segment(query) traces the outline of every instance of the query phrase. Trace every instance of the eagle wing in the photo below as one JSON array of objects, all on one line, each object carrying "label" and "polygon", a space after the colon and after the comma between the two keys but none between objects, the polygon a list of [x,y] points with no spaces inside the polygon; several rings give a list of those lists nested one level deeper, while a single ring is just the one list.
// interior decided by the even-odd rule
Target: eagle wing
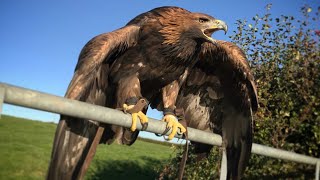
[{"label": "eagle wing", "polygon": [[[112,32],[99,35],[88,42],[81,51],[74,75],[70,83],[67,91],[65,95],[66,98],[87,102],[93,104],[104,106],[111,106],[113,102],[107,97],[108,79],[108,75],[111,67],[119,56],[128,49],[136,44],[140,27],[135,25],[127,25],[127,26]],[[82,176],[84,160],[85,160],[96,135],[99,125],[99,123],[89,120],[81,119],[62,115],[58,124],[54,140],[50,164],[47,176],[47,179],[77,179]]]},{"label": "eagle wing", "polygon": [[[217,41],[216,45],[209,43],[203,44],[198,62],[190,71],[185,84],[181,89],[177,101],[177,108],[184,108],[186,121],[189,127],[221,134],[223,139],[223,145],[226,149],[227,155],[227,160],[228,178],[238,179],[243,175],[245,168],[250,156],[252,143],[252,111],[256,111],[258,105],[256,89],[253,76],[251,72],[245,55],[240,48],[230,42],[222,41]],[[200,158],[209,153],[211,146],[198,143],[194,143],[196,152]]]}]

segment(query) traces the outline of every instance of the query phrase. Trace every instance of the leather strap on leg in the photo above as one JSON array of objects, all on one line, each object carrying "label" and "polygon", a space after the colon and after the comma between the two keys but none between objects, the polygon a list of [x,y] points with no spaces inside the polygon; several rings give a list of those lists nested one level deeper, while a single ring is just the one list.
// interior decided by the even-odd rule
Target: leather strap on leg
[{"label": "leather strap on leg", "polygon": [[163,111],[163,115],[170,115],[168,114],[172,115],[175,115],[175,109],[169,108],[164,108]]},{"label": "leather strap on leg", "polygon": [[138,100],[134,106],[134,107],[128,110],[125,111],[128,113],[132,113],[130,114],[134,113],[137,113],[141,111],[145,108],[147,107],[148,103],[146,99],[142,98]]},{"label": "leather strap on leg", "polygon": [[175,110],[175,113],[178,119],[180,124],[183,125],[186,130],[186,131],[183,135],[186,141],[182,158],[180,162],[178,174],[178,179],[181,180],[182,180],[186,163],[188,155],[188,145],[189,147],[188,139],[187,122],[185,119],[185,116],[184,109],[182,108]]}]

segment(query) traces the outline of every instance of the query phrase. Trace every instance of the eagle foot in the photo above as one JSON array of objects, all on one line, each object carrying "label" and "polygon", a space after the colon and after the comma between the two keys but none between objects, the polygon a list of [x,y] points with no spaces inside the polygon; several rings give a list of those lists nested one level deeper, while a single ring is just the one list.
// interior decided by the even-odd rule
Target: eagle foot
[{"label": "eagle foot", "polygon": [[142,131],[146,130],[148,126],[148,120],[147,116],[141,111],[147,106],[147,102],[145,99],[141,98],[142,99],[139,99],[135,105],[131,104],[133,103],[123,104],[123,111],[126,113],[130,113],[132,116],[132,124],[130,128],[131,131],[135,131],[136,129],[137,120],[139,117],[140,122],[142,126]]},{"label": "eagle foot", "polygon": [[[164,133],[165,135],[171,128],[172,130],[167,139],[168,140],[172,140],[174,138],[175,134],[179,134],[180,135],[186,132],[186,128],[181,124],[178,121],[176,117],[177,116],[175,116],[171,114],[168,114],[164,116],[162,120],[163,121],[167,123],[166,129]],[[178,130],[179,128],[179,132]]]}]

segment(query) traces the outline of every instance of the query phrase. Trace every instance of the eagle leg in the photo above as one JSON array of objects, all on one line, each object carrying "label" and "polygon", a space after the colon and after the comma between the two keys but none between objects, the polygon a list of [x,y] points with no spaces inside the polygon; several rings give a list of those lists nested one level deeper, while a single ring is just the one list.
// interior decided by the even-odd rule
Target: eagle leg
[{"label": "eagle leg", "polygon": [[[132,124],[130,129],[131,131],[135,131],[136,129],[137,120],[139,117],[142,128],[141,130],[146,130],[148,126],[148,120],[147,116],[141,111],[147,106],[147,101],[143,98],[142,98],[137,101],[132,99],[137,99],[135,98],[129,98],[123,106],[123,111],[126,113],[130,113],[132,116]],[[137,103],[133,104],[135,102]]]},{"label": "eagle leg", "polygon": [[[174,137],[176,133],[181,134],[185,133],[186,129],[183,125],[179,123],[177,118],[175,115],[175,105],[178,94],[182,83],[185,79],[185,75],[187,71],[182,75],[180,76],[179,80],[174,81],[162,88],[163,111],[164,116],[162,120],[163,121],[167,123],[166,130],[164,133],[165,134],[171,129],[172,129],[171,133],[169,135],[167,140],[172,140]],[[179,133],[178,129],[180,129]]]},{"label": "eagle leg", "polygon": [[132,116],[132,124],[130,130],[135,132],[136,128],[137,120],[139,118],[142,125],[142,130],[146,129],[148,125],[148,119],[147,117],[142,111],[147,108],[148,103],[146,99],[142,98],[140,84],[139,78],[135,75],[133,75],[121,79],[118,81],[117,98],[116,96],[117,102],[117,107],[122,110],[126,113],[130,113]]}]

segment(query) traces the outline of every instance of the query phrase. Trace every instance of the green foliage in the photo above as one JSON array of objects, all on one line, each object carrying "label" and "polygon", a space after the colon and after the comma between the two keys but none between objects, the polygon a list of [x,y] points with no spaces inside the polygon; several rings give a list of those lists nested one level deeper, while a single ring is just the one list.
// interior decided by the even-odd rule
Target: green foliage
[{"label": "green foliage", "polygon": [[[192,146],[190,144],[190,148],[186,166],[185,168],[184,177],[187,177],[187,179],[196,180],[219,179],[220,172],[220,168],[221,150],[217,147],[212,148],[211,152],[208,158],[205,158],[199,161],[197,157],[193,152],[194,150]],[[183,152],[183,147],[181,146],[175,149],[176,153],[176,157],[172,158],[170,162],[164,167],[160,173],[160,177],[164,179],[176,179],[179,169],[179,164],[182,158]],[[217,162],[218,163],[213,163],[213,162]]]},{"label": "green foliage", "polygon": [[[28,179],[32,180],[41,179],[45,179],[51,153],[53,138],[55,132],[56,124],[27,120],[19,118],[2,115],[0,122],[0,179],[10,180],[21,179]],[[172,155],[173,149],[166,144],[160,144],[151,140],[139,139],[131,146],[127,146],[114,144],[110,145],[99,145],[95,156],[91,164],[85,179],[129,179],[155,179],[158,175],[159,169],[169,160]]]},{"label": "green foliage", "polygon": [[[240,46],[246,53],[256,80],[257,88],[258,86],[259,109],[255,116],[254,133],[254,142],[311,156],[320,158],[320,46],[319,39],[320,35],[319,24],[319,18],[320,8],[315,11],[307,5],[301,8],[302,17],[285,16],[275,17],[270,14],[271,5],[267,5],[265,15],[257,15],[249,21],[245,20],[238,20],[237,23],[238,28],[231,37],[234,43]],[[251,155],[249,167],[246,172],[245,179],[305,179],[314,178],[314,166],[283,161],[255,155]],[[211,171],[213,166],[219,165],[220,157],[216,160],[212,161],[206,167],[201,165],[201,168],[196,162],[196,166],[201,169],[196,170],[197,167],[188,167],[195,173],[202,172],[204,167]],[[210,173],[206,173],[202,178],[214,177]],[[194,180],[193,176],[187,173],[186,177]],[[178,158],[172,161],[177,164]],[[218,171],[217,167],[212,171]]]},{"label": "green foliage", "polygon": [[[245,21],[238,21],[238,31],[232,37],[235,43],[242,47],[246,52],[256,79],[260,104],[260,108],[256,114],[254,134],[254,142],[300,153],[316,157],[320,157],[320,68],[320,51],[319,36],[316,32],[314,25],[319,23],[319,12],[312,13],[311,7],[306,6],[300,9],[303,15],[303,19],[297,19],[291,16],[281,16],[274,19],[269,12],[271,5],[268,5],[266,14],[262,16],[256,15],[250,24]],[[298,174],[304,177],[313,176],[313,171],[314,167],[301,164],[289,163],[258,156],[252,156],[249,169],[247,172],[247,178],[254,178],[266,176],[281,178],[285,178],[293,177],[298,178]]]}]

